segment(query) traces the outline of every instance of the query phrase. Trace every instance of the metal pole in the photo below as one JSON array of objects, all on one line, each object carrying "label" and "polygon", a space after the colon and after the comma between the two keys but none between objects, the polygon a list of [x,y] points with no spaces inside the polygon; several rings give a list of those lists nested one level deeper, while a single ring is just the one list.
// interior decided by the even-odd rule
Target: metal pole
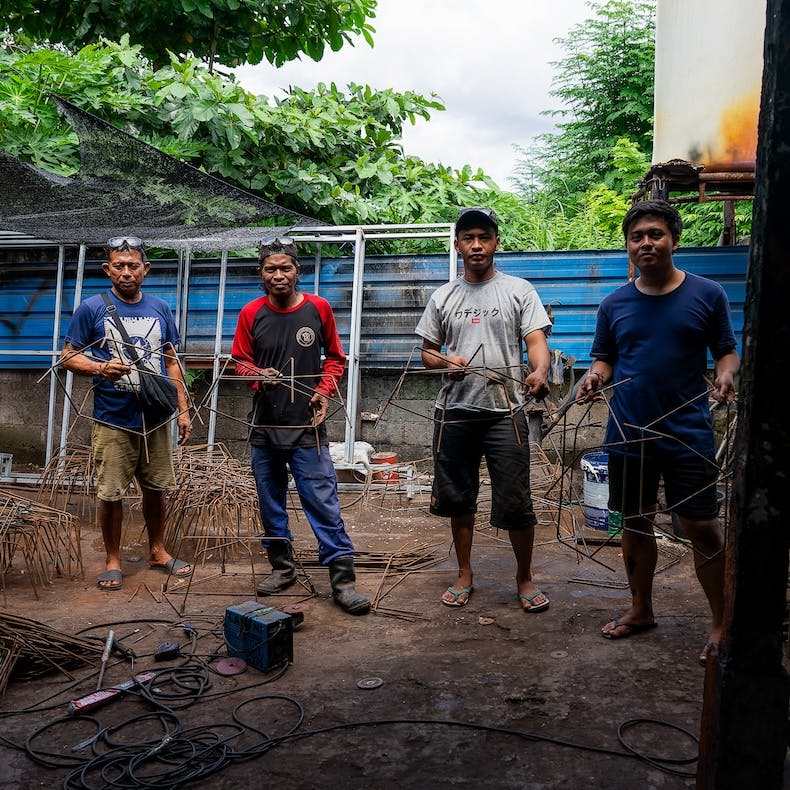
[{"label": "metal pole", "polygon": [[184,342],[184,350],[186,350],[186,340],[188,328],[189,281],[191,274],[191,248],[188,247],[184,252],[183,265],[183,269],[180,282],[182,293],[180,304],[181,313],[179,317],[179,332]]},{"label": "metal pole", "polygon": [[[67,442],[70,416],[71,397],[73,389],[73,373],[67,370],[65,380],[65,394],[62,411],[61,424],[60,444],[59,453],[64,455]],[[77,269],[75,281],[74,304],[74,310],[80,304],[82,290],[84,279],[84,272],[86,253],[87,249],[85,244],[81,244],[79,249]]]},{"label": "metal pole", "polygon": [[[51,365],[55,365],[59,356],[60,330],[60,324],[62,304],[62,296],[64,277],[65,253],[65,247],[61,244],[58,249],[58,265],[56,283],[55,305],[54,309],[53,324],[52,346]],[[52,447],[54,439],[54,422],[56,403],[57,387],[54,373],[50,378],[47,431],[45,453],[45,462],[48,463],[52,455]]]},{"label": "metal pole", "polygon": [[454,244],[455,234],[455,227],[454,225],[450,227],[449,248],[450,255],[449,256],[449,264],[448,281],[452,281],[456,279],[458,266],[457,261],[457,251]]},{"label": "metal pole", "polygon": [[320,281],[320,276],[322,257],[322,249],[320,241],[316,246],[314,260],[314,287],[313,291],[315,295],[319,295]]},{"label": "metal pole", "polygon": [[217,321],[216,321],[212,380],[217,384],[212,393],[207,442],[210,450],[213,446],[216,432],[218,397],[219,399],[219,385],[218,380],[220,369],[220,357],[222,350],[222,327],[224,315],[224,306],[227,276],[228,251],[223,249],[221,257],[220,270],[220,278],[218,292]]},{"label": "metal pole", "polygon": [[348,357],[346,405],[348,420],[346,424],[344,454],[346,463],[353,463],[359,392],[359,360],[365,253],[365,239],[362,227],[357,227],[356,232],[354,270],[352,288],[352,297]]}]

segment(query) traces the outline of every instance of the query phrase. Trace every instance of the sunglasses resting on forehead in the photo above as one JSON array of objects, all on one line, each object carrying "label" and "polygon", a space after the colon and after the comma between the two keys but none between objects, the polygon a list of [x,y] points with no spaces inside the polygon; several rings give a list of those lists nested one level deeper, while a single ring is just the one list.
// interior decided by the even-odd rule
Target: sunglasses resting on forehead
[{"label": "sunglasses resting on forehead", "polygon": [[281,246],[285,246],[294,245],[295,243],[293,239],[287,236],[279,237],[274,236],[262,240],[261,245],[262,247]]},{"label": "sunglasses resting on forehead", "polygon": [[133,236],[118,236],[108,239],[107,244],[108,249],[113,250],[132,249],[141,250],[145,249],[143,241],[139,237]]}]

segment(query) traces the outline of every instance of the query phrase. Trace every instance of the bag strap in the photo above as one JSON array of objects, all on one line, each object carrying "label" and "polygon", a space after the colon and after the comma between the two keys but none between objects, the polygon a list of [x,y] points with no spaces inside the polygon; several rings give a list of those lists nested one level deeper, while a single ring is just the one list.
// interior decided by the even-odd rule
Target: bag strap
[{"label": "bag strap", "polygon": [[129,336],[121,320],[116,307],[111,300],[108,293],[105,290],[101,295],[111,319],[128,349],[128,353],[132,358],[133,364],[139,366],[142,360],[142,356],[137,354]]}]

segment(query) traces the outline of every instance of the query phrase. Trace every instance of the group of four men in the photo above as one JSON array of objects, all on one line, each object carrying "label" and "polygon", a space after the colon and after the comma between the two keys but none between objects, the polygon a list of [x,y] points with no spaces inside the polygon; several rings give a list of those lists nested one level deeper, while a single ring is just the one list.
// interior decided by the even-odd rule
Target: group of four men
[{"label": "group of four men", "polygon": [[[660,200],[633,205],[622,225],[629,258],[639,276],[605,297],[599,308],[590,369],[579,387],[579,401],[591,401],[607,386],[610,415],[604,444],[608,451],[609,509],[623,512],[623,555],[632,597],[630,609],[604,626],[601,635],[616,640],[656,626],[651,593],[657,553],[653,524],[662,479],[666,499],[692,543],[697,574],[710,605],[714,623],[699,659],[703,662],[722,634],[724,548],[718,522],[717,472],[708,397],[730,404],[739,363],[726,295],[720,285],[677,268],[672,258],[680,240],[681,220],[674,207]],[[516,594],[525,613],[547,610],[550,598],[532,580],[532,555],[536,518],[531,501],[529,433],[523,409],[527,397],[541,400],[548,392],[550,321],[533,285],[496,269],[495,254],[500,244],[498,220],[491,208],[462,209],[456,221],[455,246],[463,261],[463,275],[434,291],[417,326],[425,368],[443,372],[434,419],[434,476],[430,512],[449,518],[458,565],[457,579],[440,597],[446,606],[466,606],[474,590],[471,558],[481,459],[485,457],[492,488],[491,525],[508,533],[516,560]],[[300,267],[293,241],[274,237],[260,245],[259,266],[265,295],[247,304],[240,313],[232,350],[238,375],[247,377],[254,394],[250,422],[251,459],[272,574],[257,586],[261,596],[285,589],[298,580],[286,507],[288,473],[293,477],[305,514],[317,538],[319,558],[329,569],[334,601],[351,614],[366,614],[371,604],[355,587],[354,549],[343,524],[324,420],[346,362],[327,300],[298,290]],[[99,517],[107,554],[106,570],[97,581],[101,589],[116,590],[123,584],[119,552],[123,493],[136,476],[142,492],[152,565],[178,577],[191,574],[192,566],[169,555],[161,542],[165,492],[174,485],[168,424],[147,432],[136,393],[141,373],[107,310],[106,296],[88,299],[76,309],[61,357],[64,367],[95,379],[93,445],[99,482]],[[111,238],[104,270],[113,284],[109,294],[135,346],[151,360],[160,348],[161,372],[173,378],[179,391],[179,443],[187,441],[191,428],[175,347],[180,340],[169,310],[161,300],[143,293],[140,285],[151,267],[139,238]],[[708,351],[715,362],[713,386],[705,384]]]}]

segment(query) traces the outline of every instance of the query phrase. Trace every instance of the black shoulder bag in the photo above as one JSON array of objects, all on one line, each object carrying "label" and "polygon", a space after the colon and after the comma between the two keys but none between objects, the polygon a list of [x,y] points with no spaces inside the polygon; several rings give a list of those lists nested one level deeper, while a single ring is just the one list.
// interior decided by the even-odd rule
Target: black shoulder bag
[{"label": "black shoulder bag", "polygon": [[162,422],[170,418],[178,408],[177,386],[169,376],[158,375],[149,370],[141,356],[137,354],[115,306],[112,302],[107,292],[103,292],[102,297],[106,305],[108,312],[126,347],[127,351],[138,371],[140,388],[138,396],[143,413],[147,419],[153,422]]}]

